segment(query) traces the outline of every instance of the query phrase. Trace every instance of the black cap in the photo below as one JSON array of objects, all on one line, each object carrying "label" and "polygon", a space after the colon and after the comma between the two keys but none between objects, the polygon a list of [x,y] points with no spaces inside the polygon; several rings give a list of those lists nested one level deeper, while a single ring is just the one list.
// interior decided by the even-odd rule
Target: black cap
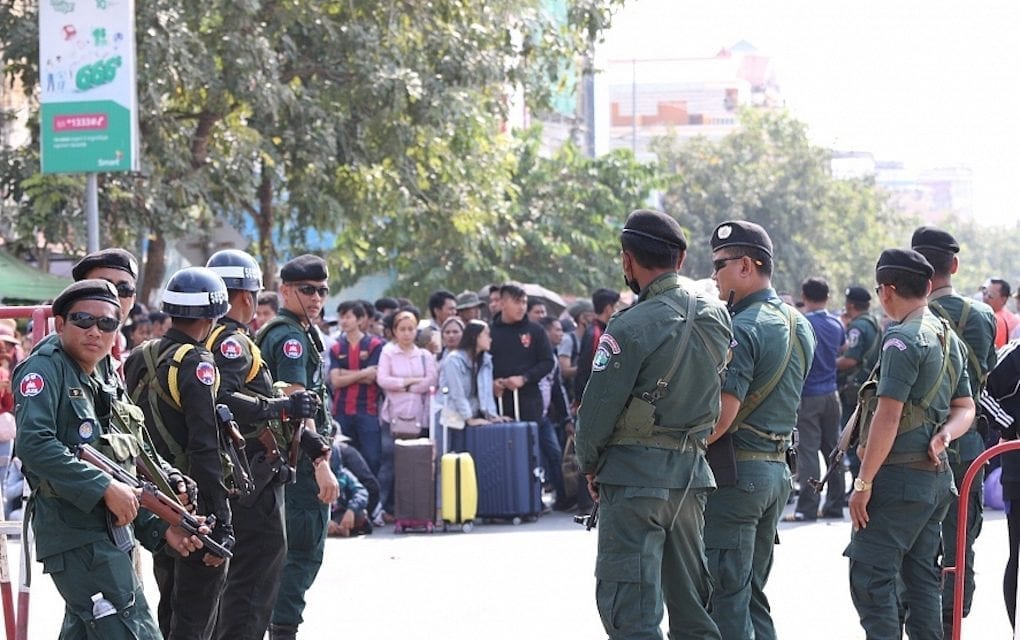
[{"label": "black cap", "polygon": [[922,226],[915,230],[911,239],[911,248],[915,250],[934,250],[952,254],[957,254],[960,250],[959,244],[953,236],[947,232],[932,226]]},{"label": "black cap", "polygon": [[105,280],[97,279],[85,279],[71,284],[60,293],[52,304],[52,311],[54,316],[65,316],[75,302],[82,300],[97,300],[110,303],[116,308],[119,320],[120,306],[117,291],[113,284]]},{"label": "black cap", "polygon": [[925,257],[913,249],[887,249],[882,252],[876,266],[876,273],[885,270],[898,270],[921,275],[929,279],[933,276],[934,271],[931,265]]},{"label": "black cap", "polygon": [[753,222],[737,220],[725,222],[717,226],[712,235],[711,242],[712,251],[730,247],[748,247],[758,249],[764,252],[771,258],[773,254],[773,245],[770,237],[763,227]]},{"label": "black cap", "polygon": [[871,298],[871,295],[866,288],[859,286],[850,286],[845,291],[845,296],[847,300],[865,303],[870,302]]},{"label": "black cap", "polygon": [[634,235],[661,242],[675,247],[685,252],[687,248],[687,242],[682,229],[676,220],[663,212],[641,209],[630,213],[625,223],[622,233]]},{"label": "black cap", "polygon": [[122,249],[116,248],[108,248],[87,255],[72,267],[72,277],[77,281],[83,280],[88,272],[95,268],[106,267],[121,270],[128,273],[134,278],[138,278],[138,266],[137,261],[132,254]]},{"label": "black cap", "polygon": [[328,279],[328,274],[326,262],[321,257],[309,254],[305,254],[292,259],[284,264],[280,272],[282,282],[317,281],[323,281]]}]

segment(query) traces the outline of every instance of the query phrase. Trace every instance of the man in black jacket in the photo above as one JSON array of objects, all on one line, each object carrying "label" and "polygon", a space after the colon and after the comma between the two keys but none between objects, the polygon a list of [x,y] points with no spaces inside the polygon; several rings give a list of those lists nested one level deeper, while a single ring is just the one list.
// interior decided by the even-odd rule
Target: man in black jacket
[{"label": "man in black jacket", "polygon": [[[511,282],[500,287],[501,311],[494,317],[491,329],[494,385],[497,400],[502,399],[502,414],[521,421],[541,423],[543,414],[543,404],[538,382],[552,371],[555,362],[553,352],[548,337],[542,327],[526,318],[527,296],[521,285]],[[519,394],[519,414],[515,413],[514,390]]]}]

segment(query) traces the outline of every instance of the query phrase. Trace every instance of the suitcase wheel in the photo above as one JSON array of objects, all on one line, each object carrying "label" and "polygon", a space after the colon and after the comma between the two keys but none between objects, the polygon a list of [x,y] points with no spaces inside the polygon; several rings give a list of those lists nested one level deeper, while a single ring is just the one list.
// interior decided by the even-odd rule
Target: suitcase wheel
[{"label": "suitcase wheel", "polygon": [[395,525],[394,529],[395,533],[402,533],[403,531],[403,527],[399,524],[395,524]]},{"label": "suitcase wheel", "polygon": [[520,516],[516,516],[512,519],[511,523],[515,526],[519,525],[522,523],[522,519]]},{"label": "suitcase wheel", "polygon": [[442,530],[444,533],[449,531],[449,524],[444,521],[443,525],[442,526]]},{"label": "suitcase wheel", "polygon": [[430,522],[431,523],[427,523],[425,528],[427,533],[431,534],[434,530],[434,525]]},{"label": "suitcase wheel", "polygon": [[462,532],[466,533],[470,533],[473,529],[473,523],[471,522],[464,522],[461,526],[461,528]]}]

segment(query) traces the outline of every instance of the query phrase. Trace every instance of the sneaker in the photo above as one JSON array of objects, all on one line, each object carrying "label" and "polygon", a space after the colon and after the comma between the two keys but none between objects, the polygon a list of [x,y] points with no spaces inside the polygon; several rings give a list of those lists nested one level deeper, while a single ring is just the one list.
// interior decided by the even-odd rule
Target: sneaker
[{"label": "sneaker", "polygon": [[782,518],[782,522],[791,522],[796,523],[809,522],[813,522],[816,518],[809,518],[806,514],[799,512],[795,512],[792,514],[790,514]]}]

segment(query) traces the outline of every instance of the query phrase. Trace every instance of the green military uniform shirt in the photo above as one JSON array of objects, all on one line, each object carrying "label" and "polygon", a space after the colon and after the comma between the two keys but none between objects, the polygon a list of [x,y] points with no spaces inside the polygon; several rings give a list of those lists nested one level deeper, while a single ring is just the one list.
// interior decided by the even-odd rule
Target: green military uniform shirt
[{"label": "green military uniform shirt", "polygon": [[[58,339],[38,346],[15,370],[12,385],[16,403],[15,414],[17,426],[15,449],[23,464],[23,472],[34,492],[34,525],[37,533],[36,548],[40,560],[101,540],[108,540],[107,515],[103,495],[111,479],[94,467],[76,458],[71,449],[82,443],[96,444],[109,431],[111,404],[117,390],[84,372],[63,350]],[[164,544],[163,535],[169,526],[147,511],[141,509],[134,523],[137,538],[149,549],[158,549]]]},{"label": "green military uniform shirt", "polygon": [[[694,444],[683,451],[627,444],[609,445],[619,419],[631,398],[655,390],[658,379],[667,373],[674,360],[684,327],[688,297],[696,294],[681,288],[677,274],[663,274],[644,289],[634,306],[614,314],[600,340],[593,361],[593,370],[580,406],[575,444],[581,469],[584,473],[596,473],[600,483],[663,488],[714,487],[714,479],[703,456],[695,454]],[[698,296],[695,303],[694,326],[679,367],[669,384],[668,391],[655,405],[655,425],[675,429],[678,442],[692,429],[699,442],[697,448],[703,449],[704,439],[718,418],[720,376],[731,338],[730,320],[722,305]],[[666,302],[666,298],[673,299],[675,307]]]},{"label": "green military uniform shirt", "polygon": [[843,354],[846,358],[855,360],[859,364],[846,375],[854,385],[859,386],[865,382],[878,359],[879,354],[878,343],[880,336],[878,324],[874,317],[869,314],[863,314],[853,319],[849,324],[847,330],[847,351]]},{"label": "green military uniform shirt", "polygon": [[[926,308],[921,315],[889,328],[882,342],[880,371],[877,390],[878,397],[888,397],[906,404],[920,405],[937,383],[939,387],[925,411],[924,424],[926,428],[917,428],[899,433],[889,454],[925,453],[935,430],[947,421],[951,399],[970,396],[969,377],[964,366],[966,354],[963,344],[952,331],[946,330],[934,315]],[[938,336],[945,332],[950,362],[943,374],[943,348]]]},{"label": "green military uniform shirt", "polygon": [[[935,315],[946,319],[969,351],[966,356],[971,396],[977,404],[981,388],[988,373],[995,365],[996,361],[994,313],[990,306],[982,302],[965,298],[946,287],[933,291],[929,299],[929,308]],[[954,441],[950,448],[954,460],[958,456],[960,461],[969,461],[974,459],[984,451],[984,441],[974,428],[968,433]]]},{"label": "green military uniform shirt", "polygon": [[[792,312],[796,340],[787,368],[770,394],[744,419],[743,423],[762,431],[780,435],[790,434],[795,427],[802,388],[814,356],[815,338],[809,322],[782,302],[770,287],[748,295],[734,306],[732,358],[727,369],[721,391],[731,394],[743,403],[749,394],[764,387],[776,371],[782,367],[789,346],[790,331],[787,312]],[[741,450],[774,452],[778,448],[774,442],[768,441],[746,429],[738,429],[733,436],[734,446]]]}]

